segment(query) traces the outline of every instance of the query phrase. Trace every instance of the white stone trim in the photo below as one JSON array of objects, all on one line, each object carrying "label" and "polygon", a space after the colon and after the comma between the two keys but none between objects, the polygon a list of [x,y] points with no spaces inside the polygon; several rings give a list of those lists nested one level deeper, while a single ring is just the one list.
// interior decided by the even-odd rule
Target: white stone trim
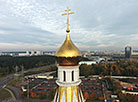
[{"label": "white stone trim", "polygon": [[58,80],[56,80],[56,83],[60,86],[70,87],[71,86],[76,86],[80,84],[81,82],[81,80],[79,80],[76,82],[69,83],[65,82],[61,82]]}]

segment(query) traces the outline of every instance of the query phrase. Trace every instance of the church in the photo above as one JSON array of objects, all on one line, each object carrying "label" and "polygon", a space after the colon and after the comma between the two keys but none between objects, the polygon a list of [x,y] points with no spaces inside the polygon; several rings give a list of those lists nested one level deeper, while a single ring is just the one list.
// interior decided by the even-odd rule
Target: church
[{"label": "church", "polygon": [[69,24],[69,16],[70,14],[74,14],[74,12],[69,12],[71,11],[67,6],[66,13],[61,14],[63,15],[67,15],[67,23],[66,38],[64,42],[61,47],[57,50],[56,54],[56,58],[58,70],[58,79],[56,81],[58,88],[56,90],[55,95],[53,101],[54,102],[85,102],[84,99],[80,86],[81,81],[79,77],[79,63],[81,59],[81,53],[79,49],[74,45],[70,37],[69,31],[70,33]]}]

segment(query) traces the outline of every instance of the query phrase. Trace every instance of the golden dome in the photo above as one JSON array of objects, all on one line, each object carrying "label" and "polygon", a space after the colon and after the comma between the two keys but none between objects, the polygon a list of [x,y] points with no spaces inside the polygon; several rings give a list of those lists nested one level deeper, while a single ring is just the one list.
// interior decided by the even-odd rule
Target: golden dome
[{"label": "golden dome", "polygon": [[70,37],[69,32],[67,32],[66,39],[63,44],[58,50],[56,53],[56,56],[59,57],[74,57],[81,56],[81,52],[80,51],[73,43]]}]

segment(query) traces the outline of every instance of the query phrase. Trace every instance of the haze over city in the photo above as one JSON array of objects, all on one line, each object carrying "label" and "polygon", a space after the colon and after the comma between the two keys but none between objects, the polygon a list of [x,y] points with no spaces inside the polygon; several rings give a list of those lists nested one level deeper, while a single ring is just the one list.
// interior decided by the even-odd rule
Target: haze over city
[{"label": "haze over city", "polygon": [[138,0],[84,0],[19,0],[0,0],[0,102],[137,102],[138,100],[138,27]]},{"label": "haze over city", "polygon": [[129,45],[133,47],[134,49],[138,49],[138,20],[138,1],[136,0],[96,0],[83,1],[77,0],[69,0],[67,1],[59,0],[5,0],[0,0],[0,43],[1,51],[22,50],[57,50],[65,38],[66,32],[65,33],[66,27],[66,17],[60,15],[68,5],[75,13],[75,15],[71,15],[70,19],[71,23],[70,24],[71,32],[70,32],[73,42],[82,50],[122,50],[125,46]]}]

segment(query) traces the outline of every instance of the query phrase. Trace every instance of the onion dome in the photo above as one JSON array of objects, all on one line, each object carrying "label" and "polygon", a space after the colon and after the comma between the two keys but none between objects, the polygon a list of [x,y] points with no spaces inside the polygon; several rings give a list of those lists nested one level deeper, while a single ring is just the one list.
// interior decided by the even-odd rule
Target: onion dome
[{"label": "onion dome", "polygon": [[79,62],[81,58],[81,53],[79,49],[75,46],[71,40],[69,33],[70,32],[69,27],[69,16],[70,14],[74,14],[74,12],[69,12],[70,10],[67,6],[67,9],[65,11],[68,13],[64,13],[61,15],[67,15],[67,28],[66,33],[67,31],[66,39],[61,47],[57,50],[56,55],[57,61],[60,66],[71,66],[78,65]]},{"label": "onion dome", "polygon": [[81,53],[79,49],[75,46],[70,38],[70,36],[68,32],[66,38],[66,39],[61,47],[60,47],[56,53],[56,56],[59,57],[74,57],[81,56]]},{"label": "onion dome", "polygon": [[78,65],[79,62],[81,58],[81,53],[79,49],[74,45],[70,37],[69,32],[67,32],[66,39],[61,47],[57,50],[56,55],[58,64],[64,66],[65,65],[69,66],[67,65],[73,66],[74,65]]}]

